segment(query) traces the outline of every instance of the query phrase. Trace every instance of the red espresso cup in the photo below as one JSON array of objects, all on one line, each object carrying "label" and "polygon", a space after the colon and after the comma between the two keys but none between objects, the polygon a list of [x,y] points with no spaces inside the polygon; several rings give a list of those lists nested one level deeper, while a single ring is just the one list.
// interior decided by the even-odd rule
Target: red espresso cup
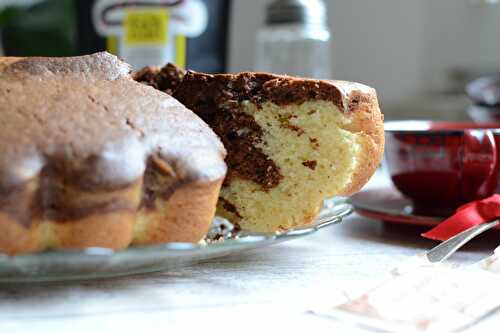
[{"label": "red espresso cup", "polygon": [[414,205],[414,212],[420,214],[443,216],[449,216],[459,206],[468,202],[484,198],[496,193],[500,193],[500,124],[485,124],[423,121],[395,121],[385,123],[386,142],[385,155],[386,164],[393,183],[402,194],[411,199]]}]

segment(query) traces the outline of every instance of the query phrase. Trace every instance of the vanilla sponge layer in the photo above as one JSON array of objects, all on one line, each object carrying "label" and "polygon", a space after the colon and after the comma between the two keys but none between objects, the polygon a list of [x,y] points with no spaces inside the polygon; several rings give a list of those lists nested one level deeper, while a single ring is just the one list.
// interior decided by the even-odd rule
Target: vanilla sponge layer
[{"label": "vanilla sponge layer", "polygon": [[353,177],[360,168],[365,142],[369,137],[352,130],[352,117],[341,112],[335,104],[327,101],[308,101],[298,105],[279,106],[268,101],[259,108],[251,102],[242,102],[242,111],[252,116],[263,131],[262,141],[257,145],[279,168],[283,178],[277,186],[265,192],[259,185],[251,181],[239,178],[231,179],[230,184],[222,188],[220,196],[235,207],[238,215],[225,209],[220,201],[216,213],[236,222],[244,229],[259,231],[272,231],[292,228],[313,222],[319,211],[325,198],[345,193],[353,182]]}]

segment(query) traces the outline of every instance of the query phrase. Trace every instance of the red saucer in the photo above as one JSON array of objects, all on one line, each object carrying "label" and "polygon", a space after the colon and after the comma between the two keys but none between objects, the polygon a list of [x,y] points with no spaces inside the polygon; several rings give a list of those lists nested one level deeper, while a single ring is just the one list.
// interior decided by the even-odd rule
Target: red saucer
[{"label": "red saucer", "polygon": [[418,215],[413,213],[413,207],[411,202],[400,194],[395,188],[389,187],[384,187],[360,192],[351,197],[351,201],[357,213],[367,218],[389,222],[409,225],[434,226],[445,220],[443,217],[428,216]]}]

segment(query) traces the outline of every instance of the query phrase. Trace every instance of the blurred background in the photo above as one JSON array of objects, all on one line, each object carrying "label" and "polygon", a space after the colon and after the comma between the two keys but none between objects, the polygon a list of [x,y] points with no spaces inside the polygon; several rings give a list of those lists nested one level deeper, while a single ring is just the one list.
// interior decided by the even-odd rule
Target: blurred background
[{"label": "blurred background", "polygon": [[[291,71],[278,67],[277,71],[295,75],[294,69],[311,59],[319,75],[304,70],[304,75],[361,82],[376,88],[386,119],[426,118],[455,120],[468,119],[466,110],[472,102],[465,92],[466,83],[483,75],[500,72],[500,3],[494,0],[376,0],[296,0],[290,1],[250,0],[150,0],[145,2],[139,14],[131,13],[139,1],[100,0],[96,1],[56,0],[37,1],[11,0],[0,0],[0,52],[7,55],[72,55],[88,53],[106,49],[119,55],[137,68],[148,64],[159,65],[171,60],[185,67],[212,72],[255,70],[268,70],[270,65],[264,61],[276,56],[282,66],[293,59]],[[285,44],[268,37],[276,33],[270,26],[289,29],[291,36],[286,37],[286,31],[279,32],[286,38],[317,38],[313,43],[302,41],[289,50]],[[316,27],[306,33],[303,24]],[[162,8],[168,11],[166,15],[158,12]],[[312,6],[306,10],[297,6]],[[274,56],[270,52],[282,53]]]}]

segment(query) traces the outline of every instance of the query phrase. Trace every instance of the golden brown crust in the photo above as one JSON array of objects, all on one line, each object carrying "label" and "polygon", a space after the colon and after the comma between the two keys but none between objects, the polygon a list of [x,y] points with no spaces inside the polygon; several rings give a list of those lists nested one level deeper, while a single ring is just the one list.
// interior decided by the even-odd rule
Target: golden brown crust
[{"label": "golden brown crust", "polygon": [[126,247],[131,243],[133,226],[135,218],[135,212],[119,211],[106,213],[96,214],[88,216],[64,224],[48,221],[34,221],[31,226],[27,228],[21,225],[15,220],[4,214],[0,214],[0,223],[2,232],[0,236],[0,252],[10,255],[42,251],[49,248],[54,249],[79,249],[89,247],[100,247],[116,249],[121,249]]},{"label": "golden brown crust", "polygon": [[[346,96],[348,103],[349,112],[352,117],[352,123],[346,129],[352,132],[362,135],[362,151],[359,155],[360,159],[357,164],[357,169],[353,172],[352,181],[345,190],[339,194],[349,196],[360,190],[368,181],[377,169],[383,157],[384,149],[384,127],[383,123],[384,117],[380,110],[375,90],[365,87],[365,89],[359,90],[351,90]],[[337,82],[338,86],[342,87],[342,82]],[[348,85],[352,88],[352,84]]]},{"label": "golden brown crust", "polygon": [[[127,247],[131,244],[141,245],[156,244],[168,242],[198,242],[204,237],[210,226],[215,212],[215,208],[222,180],[214,182],[191,184],[178,189],[168,200],[158,198],[157,209],[143,208],[137,210],[122,210],[111,212],[97,213],[63,223],[52,221],[33,221],[29,227],[23,226],[6,214],[0,213],[0,252],[11,255],[44,250],[48,248],[57,249],[80,249],[90,247],[101,247],[115,249],[122,249]],[[135,226],[147,219],[147,223],[140,232]],[[140,190],[141,186],[136,185],[135,189]]]},{"label": "golden brown crust", "polygon": [[180,188],[172,195],[168,201],[159,198],[157,204],[157,210],[150,210],[146,208],[141,209],[138,214],[137,220],[144,224],[140,230],[136,230],[134,235],[133,244],[153,244],[167,242],[196,242],[202,239],[205,235],[210,227],[211,221],[215,214],[215,209],[222,180],[209,183],[204,183],[192,184]]}]

